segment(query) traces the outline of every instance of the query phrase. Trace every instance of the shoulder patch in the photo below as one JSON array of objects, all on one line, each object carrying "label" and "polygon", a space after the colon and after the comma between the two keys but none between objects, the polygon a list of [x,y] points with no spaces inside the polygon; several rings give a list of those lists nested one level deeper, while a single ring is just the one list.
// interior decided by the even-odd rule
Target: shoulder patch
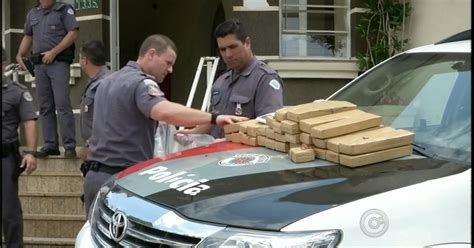
[{"label": "shoulder patch", "polygon": [[74,12],[72,8],[69,8],[67,11],[68,14],[73,15],[74,15]]},{"label": "shoulder patch", "polygon": [[269,84],[273,89],[278,90],[281,88],[281,84],[277,81],[279,80],[273,79],[269,82]]},{"label": "shoulder patch", "polygon": [[158,86],[157,82],[151,79],[145,79],[144,78],[143,83],[148,86],[150,85],[153,85]]},{"label": "shoulder patch", "polygon": [[146,79],[142,81],[147,87],[147,91],[149,95],[154,96],[164,96],[164,94],[159,87],[157,83],[153,80],[149,79]]},{"label": "shoulder patch", "polygon": [[31,95],[28,91],[27,91],[23,93],[23,97],[26,101],[31,102],[33,99]]}]

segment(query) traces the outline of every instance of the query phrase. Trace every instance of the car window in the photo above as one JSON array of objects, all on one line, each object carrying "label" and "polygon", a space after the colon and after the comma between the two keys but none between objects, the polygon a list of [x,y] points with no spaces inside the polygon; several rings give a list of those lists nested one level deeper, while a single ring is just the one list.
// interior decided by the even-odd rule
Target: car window
[{"label": "car window", "polygon": [[405,129],[415,132],[415,141],[433,151],[439,156],[449,159],[471,162],[471,113],[470,109],[471,97],[471,74],[470,53],[415,53],[413,54],[402,54],[393,58],[370,71],[333,96],[331,100],[342,100],[349,101],[357,105],[362,110],[382,116],[384,120],[384,125]]}]

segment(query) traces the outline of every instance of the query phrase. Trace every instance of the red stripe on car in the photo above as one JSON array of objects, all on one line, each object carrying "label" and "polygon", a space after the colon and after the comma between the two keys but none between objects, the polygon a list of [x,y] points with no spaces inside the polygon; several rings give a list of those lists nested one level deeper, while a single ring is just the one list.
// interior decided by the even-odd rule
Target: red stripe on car
[{"label": "red stripe on car", "polygon": [[227,151],[249,148],[249,146],[243,144],[237,143],[232,143],[227,141],[225,142],[220,142],[204,146],[194,148],[187,150],[182,151],[159,157],[139,163],[126,169],[118,174],[117,173],[116,179],[120,179],[143,169],[151,165],[153,165],[161,161],[167,161],[171,160],[184,158],[199,155],[208,154]]}]

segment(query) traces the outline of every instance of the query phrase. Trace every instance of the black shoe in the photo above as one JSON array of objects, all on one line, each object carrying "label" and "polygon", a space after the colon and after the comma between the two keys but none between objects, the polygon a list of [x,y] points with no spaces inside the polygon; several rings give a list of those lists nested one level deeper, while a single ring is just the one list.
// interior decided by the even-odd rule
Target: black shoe
[{"label": "black shoe", "polygon": [[76,150],[74,149],[66,149],[64,155],[65,158],[76,158],[77,156]]},{"label": "black shoe", "polygon": [[51,155],[60,155],[60,153],[59,149],[53,149],[45,147],[42,147],[37,153],[37,157],[40,158],[44,158]]}]

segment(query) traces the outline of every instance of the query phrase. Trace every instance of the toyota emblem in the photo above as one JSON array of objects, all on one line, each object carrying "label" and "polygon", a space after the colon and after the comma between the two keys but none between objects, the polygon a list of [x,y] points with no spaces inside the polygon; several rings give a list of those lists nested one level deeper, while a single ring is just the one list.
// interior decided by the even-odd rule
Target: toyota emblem
[{"label": "toyota emblem", "polygon": [[128,224],[127,218],[125,214],[123,212],[117,211],[112,216],[111,223],[110,221],[109,228],[109,232],[111,237],[115,242],[119,242],[124,238]]}]

